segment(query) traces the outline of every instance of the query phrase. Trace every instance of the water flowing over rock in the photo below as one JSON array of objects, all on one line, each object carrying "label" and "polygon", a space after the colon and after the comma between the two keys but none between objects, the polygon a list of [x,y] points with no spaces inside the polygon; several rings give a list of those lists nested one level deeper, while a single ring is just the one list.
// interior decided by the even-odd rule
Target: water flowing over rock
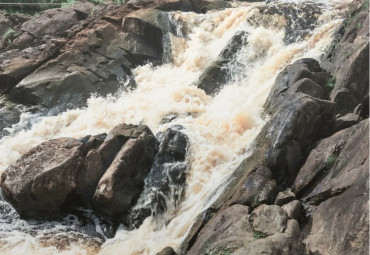
[{"label": "water flowing over rock", "polygon": [[369,2],[365,0],[262,1],[186,0],[159,0],[101,1],[77,0],[60,8],[50,9],[31,16],[0,11],[0,164],[1,179],[0,214],[0,254],[58,254],[197,255],[262,254],[281,255],[304,254],[366,254],[368,250],[368,96],[369,49],[368,14]]},{"label": "water flowing over rock", "polygon": [[128,225],[131,227],[138,227],[143,221],[147,217],[151,215],[156,215],[164,213],[169,207],[172,209],[179,203],[185,183],[186,179],[187,162],[185,162],[188,144],[188,137],[181,132],[182,126],[175,126],[156,136],[159,142],[159,148],[150,171],[145,180],[145,185],[137,204],[131,211],[128,217]]}]

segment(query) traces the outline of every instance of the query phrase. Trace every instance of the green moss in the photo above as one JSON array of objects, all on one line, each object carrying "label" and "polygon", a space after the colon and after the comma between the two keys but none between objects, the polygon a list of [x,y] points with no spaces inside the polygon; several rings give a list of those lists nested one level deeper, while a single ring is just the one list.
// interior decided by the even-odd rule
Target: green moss
[{"label": "green moss", "polygon": [[232,253],[235,249],[229,248],[223,248],[223,249],[212,251],[209,249],[208,249],[201,255],[231,255]]},{"label": "green moss", "polygon": [[253,234],[253,240],[256,240],[261,239],[266,237],[266,235],[261,232],[257,231],[254,231]]},{"label": "green moss", "polygon": [[325,85],[325,87],[332,89],[334,86],[336,81],[336,77],[334,76],[329,79],[328,80]]}]

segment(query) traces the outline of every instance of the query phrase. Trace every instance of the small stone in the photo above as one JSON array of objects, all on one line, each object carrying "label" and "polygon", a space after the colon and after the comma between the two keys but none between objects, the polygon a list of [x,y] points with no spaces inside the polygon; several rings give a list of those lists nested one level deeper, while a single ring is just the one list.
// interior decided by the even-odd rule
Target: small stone
[{"label": "small stone", "polygon": [[260,232],[268,236],[278,233],[282,233],[286,229],[287,221],[288,217],[285,211],[280,207],[276,205],[261,205],[254,210],[251,215],[252,222],[254,231]]},{"label": "small stone", "polygon": [[286,190],[278,193],[278,194],[275,200],[275,205],[277,205],[281,206],[290,202],[294,200],[295,198],[295,194],[289,189]]},{"label": "small stone", "polygon": [[283,209],[286,211],[289,218],[292,219],[298,220],[300,213],[302,209],[302,205],[301,201],[297,200],[296,200],[289,202],[289,203],[282,206],[282,210]]},{"label": "small stone", "polygon": [[157,255],[176,255],[176,253],[172,247],[167,247],[165,248],[161,251],[156,254]]}]

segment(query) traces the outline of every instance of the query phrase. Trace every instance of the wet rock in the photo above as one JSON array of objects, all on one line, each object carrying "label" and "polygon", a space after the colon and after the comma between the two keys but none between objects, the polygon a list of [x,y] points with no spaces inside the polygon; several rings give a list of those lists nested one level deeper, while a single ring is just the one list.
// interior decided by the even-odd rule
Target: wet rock
[{"label": "wet rock", "polygon": [[320,99],[328,99],[328,92],[325,85],[330,76],[322,69],[317,61],[313,59],[301,59],[298,60],[281,71],[275,81],[275,85],[270,92],[264,106],[265,110],[268,114],[274,114],[279,108],[283,104],[291,97],[300,92],[307,95]]},{"label": "wet rock", "polygon": [[0,97],[0,138],[4,136],[9,134],[9,132],[5,130],[5,128],[9,128],[13,125],[19,122],[21,113],[22,113],[22,108],[9,100],[6,96],[2,96],[4,97]]},{"label": "wet rock", "polygon": [[279,28],[285,29],[285,35],[284,42],[288,44],[302,40],[308,35],[316,28],[318,19],[322,13],[322,9],[315,3],[273,3],[259,7],[258,8],[260,13],[256,13],[251,22],[259,23],[257,24],[268,27],[273,26]]},{"label": "wet rock", "polygon": [[281,183],[288,184],[293,182],[302,162],[302,157],[310,147],[314,141],[327,134],[330,129],[331,120],[333,119],[332,112],[334,105],[332,102],[316,99],[299,93],[292,98],[277,111],[267,125],[263,129],[256,139],[256,144],[266,144],[266,139],[271,141],[267,144],[264,156],[265,164],[270,168],[277,183]]},{"label": "wet rock", "polygon": [[340,255],[351,254],[367,254],[369,245],[369,232],[368,197],[369,199],[368,186],[368,168],[366,169],[367,177],[361,179],[353,186],[341,194],[331,198],[320,204],[314,212],[312,216],[312,225],[309,236],[303,241],[306,245],[306,252],[314,254],[336,254]]},{"label": "wet rock", "polygon": [[249,218],[249,208],[241,205],[234,205],[217,213],[200,232],[193,245],[187,253],[189,255],[194,255],[203,254],[207,252],[212,254],[214,252],[223,250],[231,252],[236,249],[245,245],[253,240],[253,228]]},{"label": "wet rock", "polygon": [[206,13],[207,11],[227,8],[231,7],[231,5],[225,1],[215,0],[193,0],[192,3],[194,11],[200,13]]},{"label": "wet rock", "polygon": [[226,67],[228,61],[221,60],[213,62],[210,66],[208,66],[200,77],[198,83],[197,82],[197,87],[205,91],[206,94],[210,95],[214,95],[221,90],[223,85],[228,81],[228,70]]},{"label": "wet rock", "polygon": [[282,210],[283,208],[286,212],[289,218],[292,219],[298,220],[299,217],[301,213],[302,207],[302,203],[298,200],[294,200],[282,206]]},{"label": "wet rock", "polygon": [[74,202],[72,196],[78,184],[78,174],[83,168],[83,144],[72,138],[60,138],[45,142],[35,147],[26,153],[12,165],[3,172],[0,185],[5,199],[10,202],[21,216],[26,218],[45,219],[55,218],[66,212]]},{"label": "wet rock", "polygon": [[186,180],[186,171],[188,166],[185,160],[188,146],[188,139],[186,135],[181,132],[182,126],[173,126],[164,132],[157,135],[159,146],[158,152],[154,159],[154,162],[148,175],[145,180],[145,184],[144,189],[136,205],[131,211],[126,222],[132,229],[140,226],[146,217],[152,215],[156,216],[156,215],[164,213],[169,207],[173,209],[179,203]]},{"label": "wet rock", "polygon": [[267,236],[269,236],[278,233],[283,233],[286,228],[287,221],[288,217],[286,213],[281,207],[274,205],[261,205],[252,212],[251,217],[252,222],[254,230],[259,232]]},{"label": "wet rock", "polygon": [[93,207],[99,214],[113,218],[118,217],[129,210],[144,188],[144,180],[152,165],[156,147],[156,141],[154,136],[143,133],[138,138],[131,138],[125,143],[116,156],[113,161],[100,180],[93,197]]},{"label": "wet rock", "polygon": [[263,166],[258,168],[248,176],[244,183],[242,187],[235,196],[234,195],[235,199],[232,203],[247,205],[253,207],[263,204],[272,204],[278,191],[277,185],[275,181],[272,177],[271,171],[267,167]]},{"label": "wet rock", "polygon": [[277,205],[281,206],[290,202],[294,200],[295,198],[295,194],[289,189],[286,190],[278,193],[278,194],[275,201],[275,205]]},{"label": "wet rock", "polygon": [[161,251],[156,254],[157,255],[176,255],[176,252],[172,249],[174,248],[168,247],[165,248]]},{"label": "wet rock", "polygon": [[231,78],[231,74],[230,70],[231,66],[230,64],[235,57],[235,56],[246,43],[246,39],[248,35],[246,32],[242,31],[235,34],[232,38],[228,44],[218,57],[218,59],[210,64],[199,78],[196,86],[206,92],[206,94],[213,96],[219,92],[222,88]]}]

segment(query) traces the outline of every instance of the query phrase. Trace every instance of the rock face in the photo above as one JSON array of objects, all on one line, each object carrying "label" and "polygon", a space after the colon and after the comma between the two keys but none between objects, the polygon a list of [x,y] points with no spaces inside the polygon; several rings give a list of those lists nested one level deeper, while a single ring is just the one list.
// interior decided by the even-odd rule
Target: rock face
[{"label": "rock face", "polygon": [[188,139],[186,135],[181,132],[182,126],[174,126],[164,132],[157,135],[158,142],[160,142],[158,152],[154,159],[154,162],[148,175],[145,180],[145,184],[144,189],[135,207],[130,212],[127,219],[127,225],[131,228],[139,227],[145,218],[151,215],[155,216],[163,213],[169,208],[174,209],[180,200],[186,179],[187,162],[185,161],[188,144]]},{"label": "rock face", "polygon": [[338,40],[333,43],[331,50],[328,51],[326,57],[323,62],[323,66],[334,76],[333,85],[333,89],[330,94],[330,99],[337,103],[336,112],[342,115],[353,111],[359,104],[363,105],[363,114],[368,117],[369,85],[369,39],[369,14],[366,1],[354,1],[350,6],[352,10],[347,19],[343,24],[341,29],[337,35]]},{"label": "rock face", "polygon": [[59,216],[68,209],[73,202],[71,196],[78,185],[77,181],[79,172],[83,169],[83,144],[74,139],[68,138],[58,138],[60,139],[51,140],[37,146],[25,154],[4,172],[1,177],[1,186],[5,199],[11,203],[22,217],[38,218],[54,218]]}]

